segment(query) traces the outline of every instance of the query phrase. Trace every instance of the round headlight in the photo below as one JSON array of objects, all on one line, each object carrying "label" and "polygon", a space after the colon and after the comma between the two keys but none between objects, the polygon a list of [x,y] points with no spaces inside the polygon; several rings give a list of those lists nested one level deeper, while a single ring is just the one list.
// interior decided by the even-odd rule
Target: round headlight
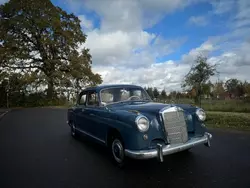
[{"label": "round headlight", "polygon": [[146,132],[149,128],[149,120],[144,116],[138,116],[136,119],[137,128],[138,128],[140,132]]},{"label": "round headlight", "polygon": [[199,109],[196,110],[196,113],[199,119],[199,120],[204,121],[205,121],[206,117],[206,114],[204,110],[199,108]]}]

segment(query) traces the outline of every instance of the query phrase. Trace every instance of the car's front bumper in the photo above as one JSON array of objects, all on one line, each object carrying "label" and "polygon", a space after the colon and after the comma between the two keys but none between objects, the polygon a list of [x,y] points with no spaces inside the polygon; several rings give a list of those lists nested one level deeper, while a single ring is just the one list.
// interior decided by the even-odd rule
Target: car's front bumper
[{"label": "car's front bumper", "polygon": [[181,144],[171,144],[163,146],[160,144],[158,144],[156,149],[144,150],[131,150],[125,149],[125,155],[131,158],[138,159],[143,159],[158,158],[159,161],[163,162],[163,156],[179,152],[193,147],[201,144],[205,144],[206,146],[210,147],[210,141],[212,138],[212,134],[206,132],[204,135],[205,136],[192,138],[190,140],[185,143]]}]

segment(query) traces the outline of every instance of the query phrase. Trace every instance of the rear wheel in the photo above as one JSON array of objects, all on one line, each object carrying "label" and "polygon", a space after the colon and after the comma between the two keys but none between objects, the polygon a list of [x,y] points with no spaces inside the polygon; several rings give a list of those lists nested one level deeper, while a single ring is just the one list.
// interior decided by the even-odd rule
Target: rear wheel
[{"label": "rear wheel", "polygon": [[78,137],[77,136],[76,128],[74,123],[72,121],[70,128],[71,126],[71,136],[74,138]]}]

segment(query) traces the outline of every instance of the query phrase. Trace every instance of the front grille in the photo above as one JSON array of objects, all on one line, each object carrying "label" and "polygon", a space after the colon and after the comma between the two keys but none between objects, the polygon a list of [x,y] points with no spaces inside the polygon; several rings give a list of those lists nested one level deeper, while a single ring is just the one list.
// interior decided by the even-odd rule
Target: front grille
[{"label": "front grille", "polygon": [[187,126],[185,119],[185,116],[183,111],[176,108],[175,109],[175,110],[167,111],[162,113],[164,124],[164,125],[168,139],[171,144],[176,144],[183,143],[187,142],[188,139]]}]

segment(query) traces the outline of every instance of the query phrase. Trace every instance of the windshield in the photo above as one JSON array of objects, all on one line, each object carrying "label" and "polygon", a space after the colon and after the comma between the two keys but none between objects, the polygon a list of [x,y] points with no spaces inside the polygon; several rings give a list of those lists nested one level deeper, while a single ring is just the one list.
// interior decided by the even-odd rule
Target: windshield
[{"label": "windshield", "polygon": [[126,88],[120,87],[122,88],[110,88],[102,90],[100,94],[102,104],[109,104],[126,101],[147,101],[151,100],[146,91],[140,88]]}]

